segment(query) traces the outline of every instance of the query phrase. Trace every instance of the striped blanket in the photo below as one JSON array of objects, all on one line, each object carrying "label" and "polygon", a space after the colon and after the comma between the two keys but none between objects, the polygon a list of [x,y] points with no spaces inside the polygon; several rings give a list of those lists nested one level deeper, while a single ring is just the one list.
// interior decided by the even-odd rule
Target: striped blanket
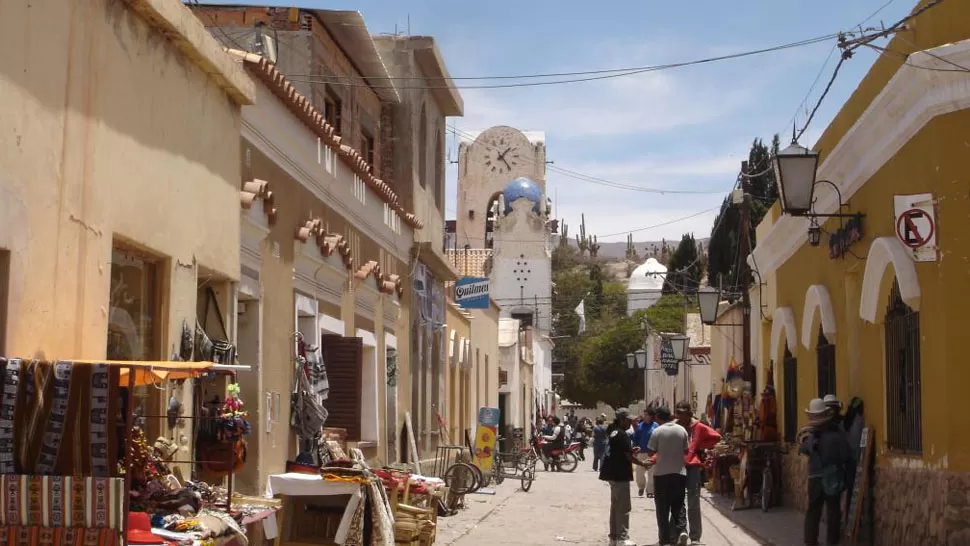
[{"label": "striped blanket", "polygon": [[118,457],[115,429],[120,408],[120,394],[118,384],[118,370],[103,364],[77,364],[63,361],[51,362],[0,358],[0,374],[3,378],[0,399],[0,474],[64,475],[106,477],[116,473]]}]

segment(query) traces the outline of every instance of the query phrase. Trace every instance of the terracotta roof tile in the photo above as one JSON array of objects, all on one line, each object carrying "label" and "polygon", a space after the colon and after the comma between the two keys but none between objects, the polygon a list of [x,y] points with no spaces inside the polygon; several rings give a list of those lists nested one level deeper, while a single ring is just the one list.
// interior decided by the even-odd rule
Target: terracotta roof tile
[{"label": "terracotta roof tile", "polygon": [[462,276],[481,277],[487,277],[489,273],[491,265],[492,249],[450,249],[445,252],[449,260],[459,272]]},{"label": "terracotta roof tile", "polygon": [[298,92],[285,76],[270,62],[261,56],[243,51],[228,48],[228,53],[239,61],[269,87],[272,92],[280,98],[289,109],[320,137],[323,143],[335,150],[339,156],[345,158],[344,162],[374,191],[397,212],[407,224],[416,229],[423,228],[423,223],[414,214],[405,210],[399,203],[396,195],[389,185],[374,176],[369,170],[367,164],[358,151],[345,144],[341,144],[342,139],[335,134],[334,128],[327,123],[321,113],[313,106],[311,101]]}]

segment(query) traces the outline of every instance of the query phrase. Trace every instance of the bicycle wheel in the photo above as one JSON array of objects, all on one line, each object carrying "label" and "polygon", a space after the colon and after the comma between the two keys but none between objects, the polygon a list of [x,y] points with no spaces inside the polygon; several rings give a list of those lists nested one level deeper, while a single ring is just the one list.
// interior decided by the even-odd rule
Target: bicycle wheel
[{"label": "bicycle wheel", "polygon": [[492,480],[496,485],[500,485],[504,481],[503,468],[503,462],[501,457],[496,456],[493,462],[493,466],[491,472]]},{"label": "bicycle wheel", "polygon": [[521,487],[524,492],[528,492],[530,489],[534,480],[535,475],[533,470],[529,469],[525,469],[522,473],[521,480]]},{"label": "bicycle wheel", "polygon": [[762,476],[762,482],[760,500],[761,510],[766,513],[771,506],[773,487],[773,475],[770,466],[766,466],[763,471]]},{"label": "bicycle wheel", "polygon": [[578,466],[578,457],[573,453],[566,453],[568,454],[563,454],[558,463],[558,467],[561,472],[571,473],[575,471]]},{"label": "bicycle wheel", "polygon": [[447,469],[443,477],[446,484],[455,495],[465,495],[474,489],[475,483],[475,476],[474,472],[470,466],[464,463],[456,463]]},{"label": "bicycle wheel", "polygon": [[479,467],[473,463],[465,463],[471,468],[474,474],[475,479],[475,483],[474,487],[469,493],[473,493],[477,491],[481,488],[485,486],[484,475]]}]

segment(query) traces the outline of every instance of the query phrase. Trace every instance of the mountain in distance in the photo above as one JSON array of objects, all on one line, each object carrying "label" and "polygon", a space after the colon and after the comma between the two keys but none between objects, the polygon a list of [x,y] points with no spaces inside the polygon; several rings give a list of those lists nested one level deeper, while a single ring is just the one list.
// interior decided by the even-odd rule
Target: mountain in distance
[{"label": "mountain in distance", "polygon": [[[626,241],[619,241],[617,242],[598,242],[600,249],[598,253],[599,258],[607,260],[625,260],[627,245]],[[640,257],[641,261],[645,261],[654,252],[659,254],[663,241],[658,240],[656,241],[641,241],[633,243]],[[709,241],[709,237],[697,238],[696,241],[701,247],[702,252],[706,252]],[[679,243],[680,239],[665,240],[672,252]],[[570,237],[569,245],[576,248],[576,242],[574,237]],[[558,244],[559,239],[559,235],[554,235],[553,240],[554,244]]]}]

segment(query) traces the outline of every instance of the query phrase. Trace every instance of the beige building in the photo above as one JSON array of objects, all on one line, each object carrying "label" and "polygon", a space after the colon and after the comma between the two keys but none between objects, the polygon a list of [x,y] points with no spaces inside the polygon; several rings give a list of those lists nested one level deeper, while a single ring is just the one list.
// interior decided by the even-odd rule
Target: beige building
[{"label": "beige building", "polygon": [[[224,324],[231,314],[230,283],[239,277],[238,245],[241,178],[238,142],[225,136],[238,134],[241,124],[240,107],[254,101],[254,83],[177,0],[132,0],[124,2],[91,1],[4,4],[0,27],[8,51],[0,57],[0,166],[0,355],[56,359],[166,360],[179,351],[183,326],[195,327],[198,304],[213,292]],[[191,407],[192,382],[169,394],[147,389],[137,394],[137,412],[156,414],[169,395],[182,396],[184,407]],[[213,319],[209,335],[231,340],[233,334]],[[172,434],[183,445],[191,444],[191,433]],[[161,432],[159,423],[149,424],[149,435]]]},{"label": "beige building", "polygon": [[[239,355],[254,359],[254,370],[240,375],[244,396],[259,408],[250,450],[257,464],[249,464],[239,479],[240,490],[259,491],[269,474],[283,472],[286,461],[313,450],[313,440],[290,426],[290,394],[294,389],[297,369],[321,365],[326,372],[329,390],[325,393],[323,380],[311,384],[329,414],[324,426],[345,429],[349,446],[360,448],[367,458],[385,461],[393,459],[394,403],[401,369],[408,370],[407,302],[404,288],[413,230],[422,224],[400,204],[396,194],[378,175],[391,174],[390,167],[381,162],[387,148],[371,148],[368,135],[382,132],[379,123],[368,133],[349,129],[369,122],[361,110],[355,119],[352,109],[339,115],[338,125],[331,125],[324,113],[299,94],[273,64],[260,55],[232,50],[231,54],[254,76],[258,104],[243,111],[242,143],[243,168],[257,198],[268,192],[280,212],[272,223],[252,207],[243,217],[239,323]],[[373,63],[378,58],[362,20],[357,20],[357,34],[341,33],[344,49],[356,51],[359,58],[333,61],[334,65]],[[349,13],[313,12],[314,36],[329,35],[328,26],[353,18]],[[361,97],[388,99],[364,88],[355,90]]]},{"label": "beige building", "polygon": [[[448,413],[448,359],[447,302],[445,284],[458,279],[458,273],[444,254],[444,230],[446,117],[463,116],[464,106],[461,96],[455,88],[434,38],[422,36],[374,36],[374,42],[391,78],[406,78],[399,87],[400,101],[392,110],[394,182],[404,207],[411,207],[423,222],[423,226],[415,230],[409,270],[412,274],[409,294],[411,305],[410,326],[410,370],[401,372],[401,385],[398,390],[398,436],[395,443],[400,446],[408,445],[404,425],[405,412],[409,411],[421,459],[433,457],[439,440],[440,419]],[[406,461],[407,449],[398,449],[397,460]]]}]

